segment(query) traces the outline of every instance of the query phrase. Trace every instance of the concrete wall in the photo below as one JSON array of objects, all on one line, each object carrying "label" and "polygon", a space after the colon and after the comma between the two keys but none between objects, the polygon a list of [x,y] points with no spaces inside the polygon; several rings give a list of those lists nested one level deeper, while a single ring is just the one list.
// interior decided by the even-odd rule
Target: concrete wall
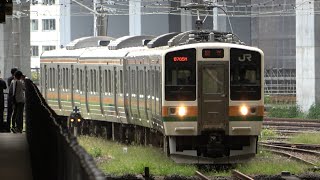
[{"label": "concrete wall", "polygon": [[125,15],[120,15],[116,16],[109,16],[108,19],[108,27],[107,36],[113,37],[116,38],[129,35],[129,17]]},{"label": "concrete wall", "polygon": [[[17,17],[13,19],[12,16],[7,16],[5,24],[0,24],[0,65],[1,77],[7,78],[11,75],[10,71],[12,67],[17,67],[25,74],[30,77],[31,74],[30,65],[30,18],[27,12],[26,14],[19,16],[14,16]],[[17,11],[28,12],[30,8],[25,0],[21,0],[21,3],[24,4],[23,6],[15,4],[13,8]]]},{"label": "concrete wall", "polygon": [[302,107],[304,111],[307,111],[312,104],[319,100],[319,73],[318,71],[320,67],[319,64],[319,57],[318,55],[320,50],[319,45],[319,39],[315,37],[320,35],[319,29],[319,24],[314,22],[319,19],[318,14],[316,17],[310,9],[314,9],[314,2],[312,1],[308,3],[303,3],[303,0],[296,0],[296,5],[301,4],[301,6],[296,9],[296,67],[297,103]]}]

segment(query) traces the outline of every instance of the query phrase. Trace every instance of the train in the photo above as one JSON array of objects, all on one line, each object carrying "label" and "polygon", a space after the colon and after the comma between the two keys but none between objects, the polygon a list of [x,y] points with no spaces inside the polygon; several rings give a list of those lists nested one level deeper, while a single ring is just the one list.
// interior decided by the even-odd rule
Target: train
[{"label": "train", "polygon": [[[112,131],[117,124],[123,127],[137,127],[150,129],[161,134],[164,151],[176,162],[181,163],[216,164],[237,163],[254,156],[257,152],[257,142],[261,131],[264,111],[264,55],[262,50],[256,47],[247,46],[233,33],[197,30],[193,30],[185,32],[173,32],[154,37],[145,35],[137,36],[126,36],[115,39],[107,36],[87,37],[75,40],[63,48],[45,52],[40,56],[41,70],[40,90],[49,105],[61,116],[68,116],[74,107],[79,107],[82,118],[110,124]],[[135,131],[130,131],[134,135]]]}]

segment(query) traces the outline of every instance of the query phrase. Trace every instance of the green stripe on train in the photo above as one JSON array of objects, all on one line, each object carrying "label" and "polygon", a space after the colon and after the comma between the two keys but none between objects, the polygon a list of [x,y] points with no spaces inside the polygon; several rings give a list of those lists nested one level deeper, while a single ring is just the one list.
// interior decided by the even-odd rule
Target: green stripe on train
[{"label": "green stripe on train", "polygon": [[163,122],[168,122],[181,121],[179,122],[184,121],[197,121],[197,117],[181,117],[183,118],[179,117],[162,117]]},{"label": "green stripe on train", "polygon": [[229,121],[263,121],[263,116],[247,116],[249,117],[243,116],[230,116],[229,119]]}]

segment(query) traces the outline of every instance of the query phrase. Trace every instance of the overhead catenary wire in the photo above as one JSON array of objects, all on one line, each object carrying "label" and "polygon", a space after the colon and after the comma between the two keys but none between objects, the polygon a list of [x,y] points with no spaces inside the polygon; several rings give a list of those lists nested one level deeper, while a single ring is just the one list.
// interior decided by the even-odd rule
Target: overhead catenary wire
[{"label": "overhead catenary wire", "polygon": [[[295,16],[298,12],[300,16],[301,15],[315,15],[320,14],[320,1],[312,0],[307,0],[303,1],[298,4],[286,3],[279,4],[274,2],[274,0],[271,0],[263,3],[247,4],[248,5],[238,4],[231,5],[226,3],[226,1],[218,1],[219,3],[223,2],[222,7],[224,7],[231,16],[232,17],[262,17],[271,16],[269,17],[278,16]],[[129,8],[134,5],[129,5],[128,1],[114,1],[115,3],[107,6],[106,10],[106,14],[111,15],[117,16],[126,15],[162,15],[167,14],[174,15],[193,16],[197,15],[193,13],[184,13],[180,11],[178,6],[169,6],[170,3],[179,3],[181,2],[176,0],[162,1],[152,1],[152,2],[145,0],[132,0],[135,2],[141,2],[141,12],[130,13]],[[94,13],[92,12],[73,12],[70,16],[84,16],[89,15]],[[308,3],[311,4],[312,2],[315,6],[306,7],[304,5]],[[50,6],[66,6],[67,4],[54,4]],[[70,3],[69,5],[73,7],[79,5],[75,3]],[[28,12],[23,12],[26,14],[19,14],[22,16],[29,16]],[[51,16],[65,16],[57,13]],[[217,16],[225,16],[221,11]],[[273,7],[282,7],[280,8],[274,8],[274,10],[269,10]],[[35,16],[40,16],[44,14],[39,13]],[[241,8],[249,8],[245,10],[241,10]],[[206,17],[213,17],[210,14]],[[202,13],[199,15],[207,15]],[[265,10],[260,8],[264,8],[268,10]],[[106,3],[107,1],[103,1]],[[104,4],[101,5],[104,6]]]}]

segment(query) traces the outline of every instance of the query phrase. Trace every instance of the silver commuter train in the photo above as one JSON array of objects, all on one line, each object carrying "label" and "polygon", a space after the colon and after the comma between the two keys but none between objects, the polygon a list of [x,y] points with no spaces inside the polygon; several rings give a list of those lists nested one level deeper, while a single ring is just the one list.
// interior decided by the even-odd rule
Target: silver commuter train
[{"label": "silver commuter train", "polygon": [[264,110],[263,81],[264,54],[260,49],[244,45],[230,33],[209,32],[204,35],[194,30],[182,33],[169,33],[158,37],[144,36],[126,36],[115,40],[107,37],[92,37],[84,38],[75,41],[65,48],[46,52],[41,57],[41,91],[51,107],[60,115],[68,116],[75,106],[80,107],[82,116],[87,119],[127,125],[131,124],[156,130],[163,134],[165,151],[177,162],[188,163],[223,164],[237,162],[252,156],[256,153],[258,136],[261,130]]}]

